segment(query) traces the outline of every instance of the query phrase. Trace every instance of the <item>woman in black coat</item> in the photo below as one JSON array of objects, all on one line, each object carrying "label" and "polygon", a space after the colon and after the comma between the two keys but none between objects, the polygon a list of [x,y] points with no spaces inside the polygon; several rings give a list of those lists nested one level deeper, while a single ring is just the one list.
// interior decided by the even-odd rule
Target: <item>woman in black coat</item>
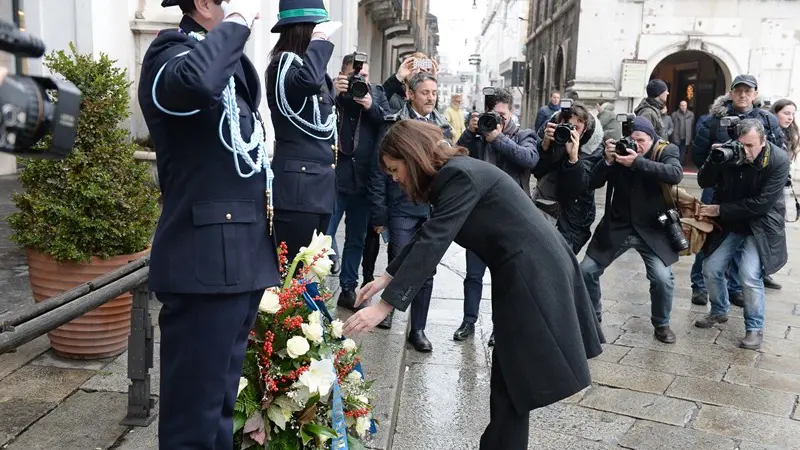
[{"label": "woman in black coat", "polygon": [[510,176],[491,164],[466,156],[466,149],[449,146],[439,128],[421,121],[403,120],[390,127],[381,145],[381,166],[404,188],[411,198],[431,202],[431,216],[414,238],[390,264],[385,274],[367,285],[359,292],[358,301],[362,302],[383,290],[382,300],[355,313],[345,324],[345,334],[356,333],[373,328],[394,308],[404,311],[453,241],[477,254],[487,264],[492,276],[492,305],[496,344],[493,353],[491,381],[490,421],[481,439],[481,449],[527,450],[529,411],[560,401],[589,386],[591,381],[587,360],[601,354],[603,337],[582,278],[578,263],[570,247]]}]

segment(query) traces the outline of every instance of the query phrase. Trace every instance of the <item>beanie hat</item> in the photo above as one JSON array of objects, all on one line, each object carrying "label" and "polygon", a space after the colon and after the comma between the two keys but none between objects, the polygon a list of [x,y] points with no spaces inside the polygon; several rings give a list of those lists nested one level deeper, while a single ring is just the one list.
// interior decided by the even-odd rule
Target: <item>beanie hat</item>
[{"label": "beanie hat", "polygon": [[653,141],[657,141],[659,138],[650,121],[642,116],[636,116],[633,122],[632,131],[638,131],[643,132],[649,135],[653,140]]},{"label": "beanie hat", "polygon": [[646,88],[647,96],[652,98],[657,97],[668,90],[667,84],[663,81],[659,79],[653,79],[648,83]]}]

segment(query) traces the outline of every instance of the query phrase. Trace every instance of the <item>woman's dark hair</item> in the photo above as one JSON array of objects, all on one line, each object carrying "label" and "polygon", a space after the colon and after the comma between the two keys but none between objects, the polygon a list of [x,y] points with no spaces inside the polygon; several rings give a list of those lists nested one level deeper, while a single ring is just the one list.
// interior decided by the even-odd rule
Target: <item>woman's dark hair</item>
[{"label": "woman's dark hair", "polygon": [[389,172],[383,157],[387,157],[405,162],[407,169],[408,179],[403,188],[413,201],[427,202],[434,176],[448,160],[457,155],[468,155],[468,149],[461,147],[454,147],[445,139],[441,128],[432,124],[418,120],[406,119],[396,123],[389,128],[380,145],[380,167],[385,172]]},{"label": "woman's dark hair", "polygon": [[[584,145],[591,139],[595,126],[596,126],[594,116],[589,111],[587,107],[581,103],[573,101],[571,108],[571,116],[576,118],[584,124],[584,132],[580,140],[580,145]],[[568,119],[563,116],[560,112],[556,121],[558,123],[566,122]]]},{"label": "woman's dark hair", "polygon": [[[786,146],[793,160],[795,159],[800,151],[800,129],[795,118],[788,128],[782,130],[786,139]],[[777,116],[779,112],[788,106],[793,106],[797,111],[797,105],[792,101],[788,99],[780,99],[773,104],[770,111]]]},{"label": "woman's dark hair", "polygon": [[283,52],[290,52],[302,57],[305,53],[310,42],[316,24],[312,23],[297,23],[281,27],[279,39],[273,48],[270,53],[270,59]]}]

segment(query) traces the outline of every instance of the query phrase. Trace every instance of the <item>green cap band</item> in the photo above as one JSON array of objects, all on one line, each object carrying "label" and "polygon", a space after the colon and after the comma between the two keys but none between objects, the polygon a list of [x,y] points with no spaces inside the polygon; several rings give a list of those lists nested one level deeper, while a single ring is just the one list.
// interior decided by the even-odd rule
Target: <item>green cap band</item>
[{"label": "green cap band", "polygon": [[326,18],[328,17],[328,13],[325,9],[315,8],[302,8],[300,9],[294,9],[282,11],[278,14],[279,19],[298,17],[318,17],[322,16]]}]

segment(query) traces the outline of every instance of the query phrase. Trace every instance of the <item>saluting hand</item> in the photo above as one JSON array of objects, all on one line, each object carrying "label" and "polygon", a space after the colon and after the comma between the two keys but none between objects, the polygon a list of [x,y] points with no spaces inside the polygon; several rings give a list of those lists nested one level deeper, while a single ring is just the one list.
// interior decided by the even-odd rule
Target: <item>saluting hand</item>
[{"label": "saluting hand", "polygon": [[220,4],[223,11],[224,19],[227,19],[232,16],[237,14],[244,19],[248,27],[252,28],[255,21],[260,18],[260,8],[258,0],[226,0]]}]

